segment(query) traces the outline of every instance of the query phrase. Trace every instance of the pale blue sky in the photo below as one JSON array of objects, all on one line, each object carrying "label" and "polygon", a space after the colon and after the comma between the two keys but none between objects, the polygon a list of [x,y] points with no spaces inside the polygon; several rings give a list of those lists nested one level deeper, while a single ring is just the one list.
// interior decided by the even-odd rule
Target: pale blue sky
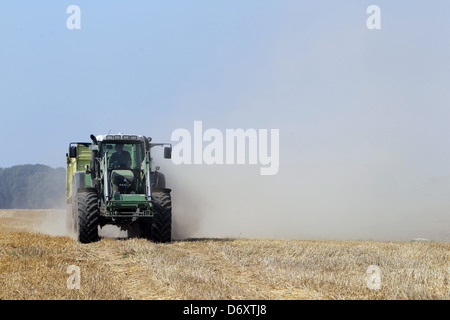
[{"label": "pale blue sky", "polygon": [[[365,26],[367,6],[376,2],[364,1],[109,1],[2,1],[0,5],[0,80],[1,132],[10,139],[2,139],[0,168],[22,163],[42,163],[54,166],[64,165],[64,154],[67,143],[76,140],[86,140],[90,133],[129,131],[149,135],[166,142],[175,128],[192,126],[193,119],[209,121],[211,127],[228,128],[241,127],[284,127],[285,132],[309,130],[306,126],[314,126],[321,132],[345,129],[345,134],[386,134],[386,126],[395,131],[394,139],[411,131],[421,134],[405,142],[415,145],[431,144],[449,156],[442,146],[446,143],[448,110],[449,58],[449,25],[446,21],[450,5],[447,1],[378,1],[382,15],[382,31],[370,31]],[[67,30],[66,25],[66,9],[71,3],[81,7],[82,30]],[[324,128],[319,124],[337,116]],[[373,124],[381,117],[386,118],[385,123]]]},{"label": "pale blue sky", "polygon": [[[407,219],[411,210],[418,216],[422,214],[448,218],[450,187],[450,36],[450,1],[275,1],[271,0],[219,1],[22,1],[16,0],[0,2],[0,129],[1,167],[30,163],[41,163],[56,167],[64,166],[67,146],[70,141],[88,140],[90,133],[129,132],[151,136],[156,140],[168,142],[173,129],[182,128],[192,130],[193,120],[202,120],[204,128],[280,128],[280,174],[264,179],[258,176],[259,168],[248,168],[256,177],[243,181],[256,181],[265,191],[276,185],[279,189],[304,190],[299,197],[294,191],[285,198],[303,200],[298,210],[313,210],[317,217],[335,209],[351,220],[365,207],[381,208],[386,201],[400,213],[398,220]],[[68,30],[66,9],[71,3],[81,7],[81,30]],[[376,3],[381,9],[381,30],[368,30],[366,7]],[[209,168],[184,168],[174,170],[196,170],[196,178]],[[219,167],[219,175],[234,169]],[[255,193],[253,204],[264,193]]]}]

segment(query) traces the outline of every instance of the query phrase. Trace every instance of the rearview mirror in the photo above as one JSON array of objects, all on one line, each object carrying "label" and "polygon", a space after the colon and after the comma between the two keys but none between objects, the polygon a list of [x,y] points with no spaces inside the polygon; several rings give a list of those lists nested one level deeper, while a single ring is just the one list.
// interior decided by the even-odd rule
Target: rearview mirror
[{"label": "rearview mirror", "polygon": [[164,150],[164,158],[167,159],[171,159],[171,155],[172,149],[171,147],[165,147]]},{"label": "rearview mirror", "polygon": [[67,155],[71,158],[76,158],[77,156],[77,148],[76,144],[70,144],[69,149],[69,155]]}]

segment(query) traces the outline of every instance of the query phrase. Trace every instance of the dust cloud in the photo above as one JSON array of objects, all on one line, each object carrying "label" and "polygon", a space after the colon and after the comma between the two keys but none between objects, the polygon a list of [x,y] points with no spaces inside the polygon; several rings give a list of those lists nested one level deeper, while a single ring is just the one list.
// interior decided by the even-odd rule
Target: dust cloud
[{"label": "dust cloud", "polygon": [[[67,236],[71,238],[76,239],[76,234],[68,230],[66,226],[66,209],[50,209],[48,210],[40,210],[33,216],[36,220],[33,224],[33,230],[37,232],[53,236]],[[113,225],[107,225],[102,228],[99,227],[99,236],[103,238],[125,238],[128,236],[128,232],[120,229],[120,228]],[[71,205],[67,206],[67,210],[71,210]]]},{"label": "dust cloud", "polygon": [[65,214],[66,214],[64,209],[49,209],[47,210],[42,210],[36,217],[36,221],[33,229],[37,232],[49,235],[56,236],[73,236],[68,234],[66,228],[66,218]]},{"label": "dust cloud", "polygon": [[[258,168],[250,165],[238,166],[165,165],[167,185],[172,189],[173,215],[173,238],[183,239],[197,237],[228,237],[294,239],[377,240],[410,240],[414,238],[422,238],[440,241],[449,241],[450,220],[446,209],[450,204],[442,189],[450,191],[450,179],[437,182],[425,178],[419,179],[406,170],[403,171],[388,163],[377,168],[369,168],[351,162],[334,166],[331,159],[322,164],[299,159],[297,164],[284,163],[277,176],[260,176]],[[440,190],[433,193],[429,190]]]}]

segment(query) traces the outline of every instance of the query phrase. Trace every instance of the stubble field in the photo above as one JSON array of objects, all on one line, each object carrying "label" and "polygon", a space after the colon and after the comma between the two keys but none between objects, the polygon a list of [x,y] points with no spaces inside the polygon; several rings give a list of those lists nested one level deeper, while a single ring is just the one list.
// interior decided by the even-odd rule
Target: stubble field
[{"label": "stubble field", "polygon": [[[50,210],[0,210],[0,299],[171,299],[204,299],[208,300],[229,299],[297,299],[449,299],[450,242],[401,242],[345,241],[274,240],[258,239],[192,239],[163,244],[156,244],[143,239],[122,239],[104,238],[98,242],[90,244],[81,244],[71,237],[64,235],[62,220],[63,211]],[[79,288],[73,288],[73,273],[70,266],[79,268]],[[367,273],[374,268],[377,272]]]}]

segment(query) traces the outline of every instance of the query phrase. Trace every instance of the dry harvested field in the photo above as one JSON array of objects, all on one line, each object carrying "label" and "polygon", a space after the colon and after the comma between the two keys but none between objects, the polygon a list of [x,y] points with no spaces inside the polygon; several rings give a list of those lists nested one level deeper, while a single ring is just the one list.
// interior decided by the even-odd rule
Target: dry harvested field
[{"label": "dry harvested field", "polygon": [[[141,239],[124,240],[105,238],[96,243],[85,245],[78,243],[71,237],[58,235],[58,229],[63,227],[58,218],[64,215],[62,211],[28,210],[0,210],[0,299],[208,299],[418,299],[449,299],[450,242],[400,242],[344,241],[269,240],[247,239],[197,239],[173,242],[168,244],[157,244]],[[68,289],[68,280],[73,274],[67,272],[69,266],[78,266],[80,271],[80,288]],[[379,267],[379,274],[368,274],[367,270],[372,265]]]}]

